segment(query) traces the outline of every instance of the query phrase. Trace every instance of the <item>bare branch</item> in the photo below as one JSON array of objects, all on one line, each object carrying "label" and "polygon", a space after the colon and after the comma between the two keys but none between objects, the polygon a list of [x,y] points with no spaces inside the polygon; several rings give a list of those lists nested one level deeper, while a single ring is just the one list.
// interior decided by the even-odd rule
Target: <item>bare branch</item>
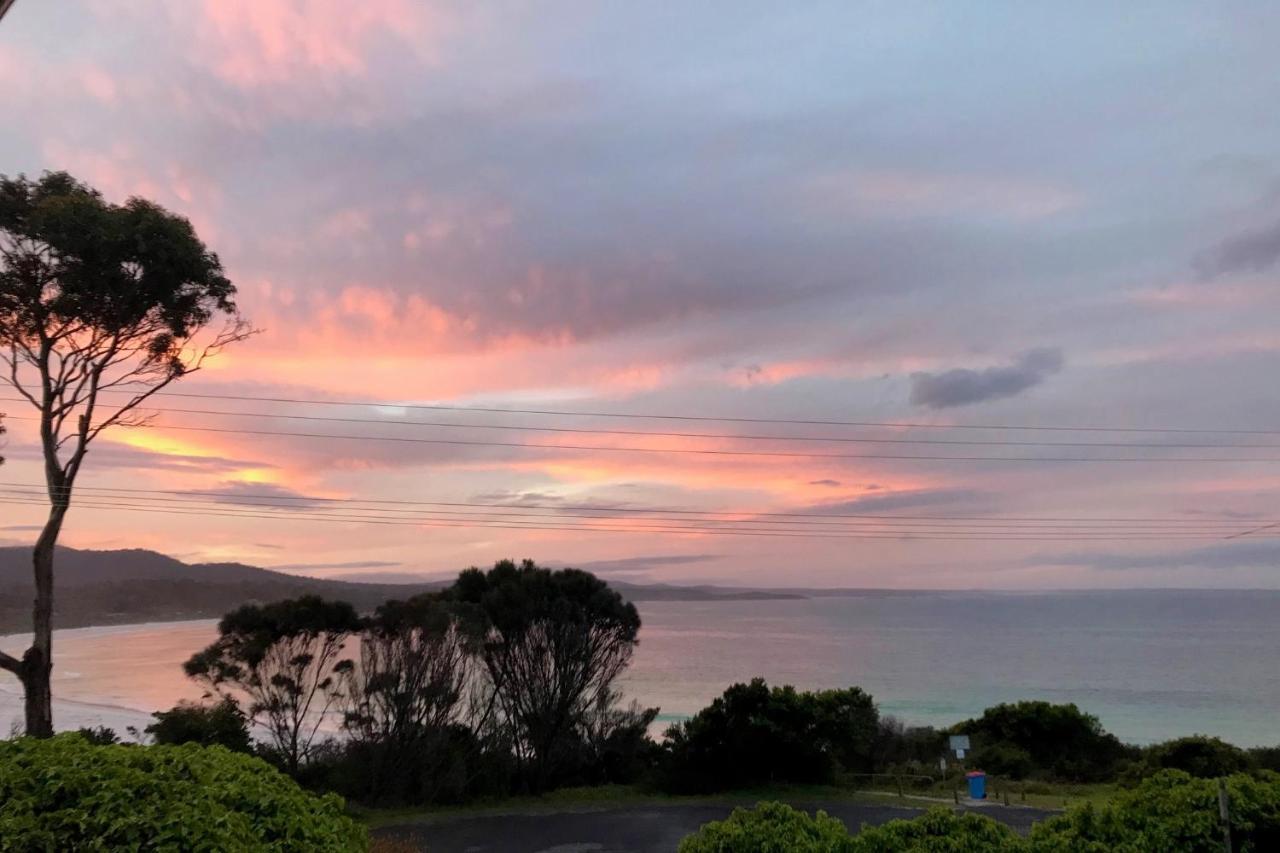
[{"label": "bare branch", "polygon": [[0,668],[8,671],[16,675],[20,674],[22,670],[22,661],[0,651]]}]

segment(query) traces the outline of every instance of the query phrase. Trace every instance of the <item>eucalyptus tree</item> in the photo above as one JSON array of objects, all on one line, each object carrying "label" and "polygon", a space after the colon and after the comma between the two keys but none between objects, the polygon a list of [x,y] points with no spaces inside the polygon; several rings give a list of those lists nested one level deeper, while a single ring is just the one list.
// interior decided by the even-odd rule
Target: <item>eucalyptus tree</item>
[{"label": "eucalyptus tree", "polygon": [[591,715],[615,701],[614,684],[629,664],[637,644],[641,619],[635,607],[593,574],[575,569],[549,570],[527,560],[518,565],[508,560],[497,563],[488,573],[475,568],[463,572],[446,594],[471,607],[479,614],[469,624],[497,702],[512,732],[517,754],[529,786],[538,791],[552,781],[557,765],[580,737]]},{"label": "eucalyptus tree", "polygon": [[314,740],[331,706],[340,696],[341,672],[347,669],[341,656],[347,642],[363,625],[351,604],[309,595],[262,605],[248,603],[220,619],[218,639],[184,663],[185,673],[220,697],[234,701],[248,699],[248,715],[267,729],[273,744],[292,773],[309,757]]},{"label": "eucalyptus tree", "polygon": [[188,220],[144,199],[131,198],[121,205],[106,202],[100,193],[63,172],[50,172],[37,179],[0,177],[0,364],[5,382],[35,411],[49,513],[33,549],[34,596],[31,646],[20,657],[0,652],[0,667],[18,676],[24,688],[26,732],[41,738],[52,734],[51,674],[55,547],[72,501],[73,491],[92,442],[112,426],[146,424],[145,402],[168,385],[200,369],[210,357],[252,333],[234,303],[235,290],[218,259],[197,236]]}]

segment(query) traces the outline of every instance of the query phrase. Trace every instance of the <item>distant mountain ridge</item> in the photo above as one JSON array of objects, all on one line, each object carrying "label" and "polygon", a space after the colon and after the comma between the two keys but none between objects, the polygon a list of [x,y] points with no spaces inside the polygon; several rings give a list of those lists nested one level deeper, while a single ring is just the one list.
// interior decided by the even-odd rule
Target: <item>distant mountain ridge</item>
[{"label": "distant mountain ridge", "polygon": [[[368,583],[303,577],[239,563],[191,564],[148,549],[94,551],[59,547],[55,563],[55,623],[60,628],[218,617],[245,602],[274,600],[309,593],[346,600],[362,610],[369,610],[390,599],[401,599],[446,585],[447,581],[425,581],[421,583]],[[0,556],[0,634],[29,630],[31,589],[31,553],[28,547],[3,547]],[[795,591],[739,590],[707,586],[645,585],[608,580],[628,600],[705,601],[798,599],[807,597]]]}]

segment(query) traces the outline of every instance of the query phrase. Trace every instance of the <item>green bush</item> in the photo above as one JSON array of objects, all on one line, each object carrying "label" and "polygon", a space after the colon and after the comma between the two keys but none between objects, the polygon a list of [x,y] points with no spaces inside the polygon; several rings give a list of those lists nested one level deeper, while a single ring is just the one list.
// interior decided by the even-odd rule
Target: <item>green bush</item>
[{"label": "green bush", "polygon": [[679,853],[829,853],[852,850],[850,837],[843,823],[820,811],[812,817],[787,805],[776,802],[762,802],[753,809],[737,808],[728,819],[708,823],[697,832],[683,839],[678,848]]},{"label": "green bush", "polygon": [[985,710],[981,717],[957,724],[951,731],[972,736],[974,754],[970,762],[992,774],[1017,778],[1040,776],[1068,781],[1089,782],[1113,779],[1124,763],[1136,757],[1136,750],[1125,745],[1113,735],[1104,731],[1097,717],[1083,712],[1073,704],[1054,704],[1042,701],[1023,701],[997,705]]},{"label": "green bush", "polygon": [[[1185,772],[1170,770],[1146,779],[1134,790],[1123,792],[1101,808],[1087,804],[1035,826],[1027,843],[1031,853],[1143,853],[1157,850],[1217,853],[1223,849],[1223,834],[1219,817],[1217,780],[1195,778]],[[1264,773],[1254,776],[1239,774],[1227,778],[1233,846],[1236,851],[1280,851],[1280,776]]]},{"label": "green bush", "polygon": [[170,710],[152,713],[156,722],[146,727],[145,731],[152,736],[158,745],[192,743],[204,746],[220,745],[237,752],[250,752],[252,748],[247,719],[234,700],[227,698],[214,705],[198,705],[190,703],[180,703]]},{"label": "green bush", "polygon": [[879,827],[865,827],[856,835],[850,836],[844,824],[820,811],[813,817],[782,803],[764,801],[751,810],[739,808],[726,820],[708,823],[696,833],[682,840],[678,853],[1003,853],[1023,850],[1023,841],[1013,830],[987,817],[971,813],[958,815],[940,806],[913,820],[896,820]]},{"label": "green bush", "polygon": [[1144,764],[1153,772],[1161,770],[1180,770],[1200,778],[1214,778],[1247,771],[1252,766],[1250,756],[1245,751],[1218,738],[1200,735],[1175,739],[1154,745],[1144,750]]},{"label": "green bush", "polygon": [[692,718],[667,730],[668,762],[663,774],[663,788],[676,791],[711,791],[773,783],[829,783],[837,780],[842,772],[861,773],[870,772],[880,732],[878,711],[871,697],[858,688],[801,693],[790,686],[771,688],[759,677],[748,684],[735,684]]},{"label": "green bush", "polygon": [[367,850],[366,830],[344,815],[342,800],[334,795],[317,797],[304,792],[298,785],[259,759],[217,747],[182,746],[92,745],[76,733],[45,740],[23,739],[0,742],[0,851],[113,851],[118,850],[249,851],[341,853]]},{"label": "green bush", "polygon": [[958,815],[944,807],[935,807],[919,818],[908,820],[895,820],[878,827],[865,827],[852,840],[852,844],[846,849],[855,853],[1003,853],[1024,850],[1024,841],[1012,829],[988,817],[970,812]]}]

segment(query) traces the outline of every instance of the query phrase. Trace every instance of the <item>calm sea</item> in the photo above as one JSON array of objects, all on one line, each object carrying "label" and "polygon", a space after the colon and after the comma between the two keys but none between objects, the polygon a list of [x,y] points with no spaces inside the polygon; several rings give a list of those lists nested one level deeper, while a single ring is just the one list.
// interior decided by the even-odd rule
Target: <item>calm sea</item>
[{"label": "calm sea", "polygon": [[[1141,744],[1189,733],[1210,733],[1244,746],[1280,744],[1280,592],[1197,591],[1032,594],[963,593],[746,602],[642,602],[641,645],[623,686],[628,697],[662,708],[662,720],[680,719],[706,704],[729,683],[757,676],[803,688],[859,685],[876,697],[883,712],[912,723],[951,724],[997,702],[1028,698],[1075,703],[1100,717],[1107,728],[1126,740]],[[180,662],[214,636],[213,621],[59,631],[55,690],[60,699],[147,712],[200,694],[181,674]]]}]

